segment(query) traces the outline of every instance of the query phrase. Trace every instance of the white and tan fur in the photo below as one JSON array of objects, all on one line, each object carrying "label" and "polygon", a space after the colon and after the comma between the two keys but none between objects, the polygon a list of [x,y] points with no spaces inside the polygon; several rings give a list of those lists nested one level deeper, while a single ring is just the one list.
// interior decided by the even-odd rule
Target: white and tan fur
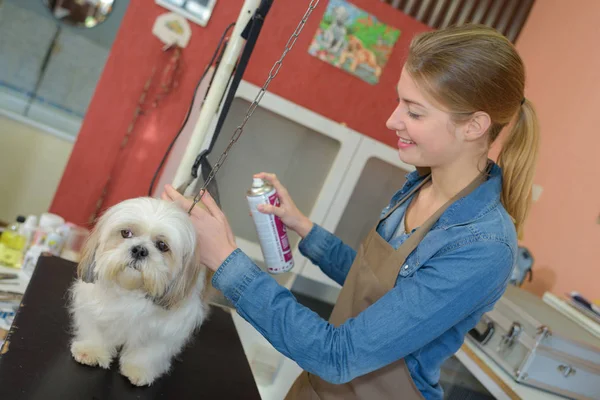
[{"label": "white and tan fur", "polygon": [[[206,295],[211,274],[197,261],[195,231],[186,212],[173,203],[151,198],[137,198],[124,201],[110,208],[99,220],[86,243],[78,270],[78,277],[72,286],[70,308],[74,331],[71,351],[74,359],[83,364],[109,368],[112,360],[118,355],[121,374],[138,386],[148,385],[169,370],[174,356],[178,354],[207,316],[208,308]],[[167,245],[168,250],[162,245],[160,241]]]}]

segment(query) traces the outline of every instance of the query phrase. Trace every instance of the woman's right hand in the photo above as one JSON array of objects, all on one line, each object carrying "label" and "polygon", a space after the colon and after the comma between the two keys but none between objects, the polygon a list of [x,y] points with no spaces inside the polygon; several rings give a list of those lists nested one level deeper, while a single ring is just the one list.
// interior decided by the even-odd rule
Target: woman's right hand
[{"label": "woman's right hand", "polygon": [[263,213],[276,215],[290,229],[296,232],[302,239],[309,233],[313,226],[313,224],[297,207],[293,201],[286,188],[280,183],[275,174],[263,172],[254,175],[254,178],[259,178],[270,183],[276,189],[280,202],[280,206],[267,205],[263,204],[259,205],[258,210]]}]

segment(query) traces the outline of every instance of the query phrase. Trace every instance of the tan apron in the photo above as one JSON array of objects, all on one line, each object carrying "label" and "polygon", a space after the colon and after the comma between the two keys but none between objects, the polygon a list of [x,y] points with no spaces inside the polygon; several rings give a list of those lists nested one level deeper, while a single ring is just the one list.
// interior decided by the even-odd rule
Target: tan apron
[{"label": "tan apron", "polygon": [[[329,322],[337,327],[350,318],[354,317],[374,303],[394,287],[399,273],[409,255],[418,245],[442,214],[452,203],[473,191],[485,178],[485,174],[481,174],[469,185],[446,203],[407,239],[399,248],[395,249],[376,232],[376,225],[361,244],[330,317]],[[350,400],[354,399],[371,400],[387,399],[422,400],[423,396],[414,384],[404,360],[400,359],[380,369],[354,379],[347,383],[338,385],[329,383],[305,371],[299,376],[286,396],[285,400],[330,400],[339,399]],[[378,221],[382,221],[431,179],[429,175]]]}]

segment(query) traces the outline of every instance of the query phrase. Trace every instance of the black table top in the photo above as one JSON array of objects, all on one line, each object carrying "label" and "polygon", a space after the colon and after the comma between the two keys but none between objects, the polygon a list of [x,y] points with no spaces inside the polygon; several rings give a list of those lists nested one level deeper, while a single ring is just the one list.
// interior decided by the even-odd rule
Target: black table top
[{"label": "black table top", "polygon": [[174,361],[170,373],[159,378],[149,387],[137,388],[118,372],[118,361],[114,361],[110,370],[82,365],[73,360],[70,351],[69,317],[66,309],[67,291],[75,275],[76,264],[57,257],[41,257],[26,292],[7,339],[9,346],[7,352],[0,357],[0,399],[12,400],[31,399],[89,400],[170,399],[261,399],[241,343],[230,314],[217,307],[213,307],[209,319],[205,321],[195,338]]}]

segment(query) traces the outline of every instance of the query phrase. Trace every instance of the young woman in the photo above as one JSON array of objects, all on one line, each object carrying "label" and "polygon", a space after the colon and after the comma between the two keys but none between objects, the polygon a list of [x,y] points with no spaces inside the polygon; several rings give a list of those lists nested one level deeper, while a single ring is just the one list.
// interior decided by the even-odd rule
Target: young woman
[{"label": "young woman", "polygon": [[[257,267],[237,246],[225,216],[207,194],[203,199],[206,210],[198,208],[192,212],[203,262],[214,271],[213,283],[235,306],[238,312],[281,352],[305,369],[289,391],[288,399],[443,399],[439,378],[441,364],[458,350],[467,334],[503,294],[512,271],[517,247],[517,233],[521,234],[528,211],[538,143],[537,119],[532,105],[524,96],[524,65],[512,44],[494,29],[471,25],[424,33],[414,38],[397,86],[398,102],[386,125],[398,138],[399,159],[417,167],[381,214],[357,252],[311,221],[298,210],[285,188],[273,174],[263,173],[255,175],[272,183],[280,195],[281,207],[265,207],[262,212],[278,215],[288,227],[301,235],[300,251],[343,287],[329,322],[298,303],[290,292]],[[505,126],[510,126],[497,164],[487,158],[490,147]],[[168,185],[163,198],[176,201],[187,210],[191,204]]]}]

